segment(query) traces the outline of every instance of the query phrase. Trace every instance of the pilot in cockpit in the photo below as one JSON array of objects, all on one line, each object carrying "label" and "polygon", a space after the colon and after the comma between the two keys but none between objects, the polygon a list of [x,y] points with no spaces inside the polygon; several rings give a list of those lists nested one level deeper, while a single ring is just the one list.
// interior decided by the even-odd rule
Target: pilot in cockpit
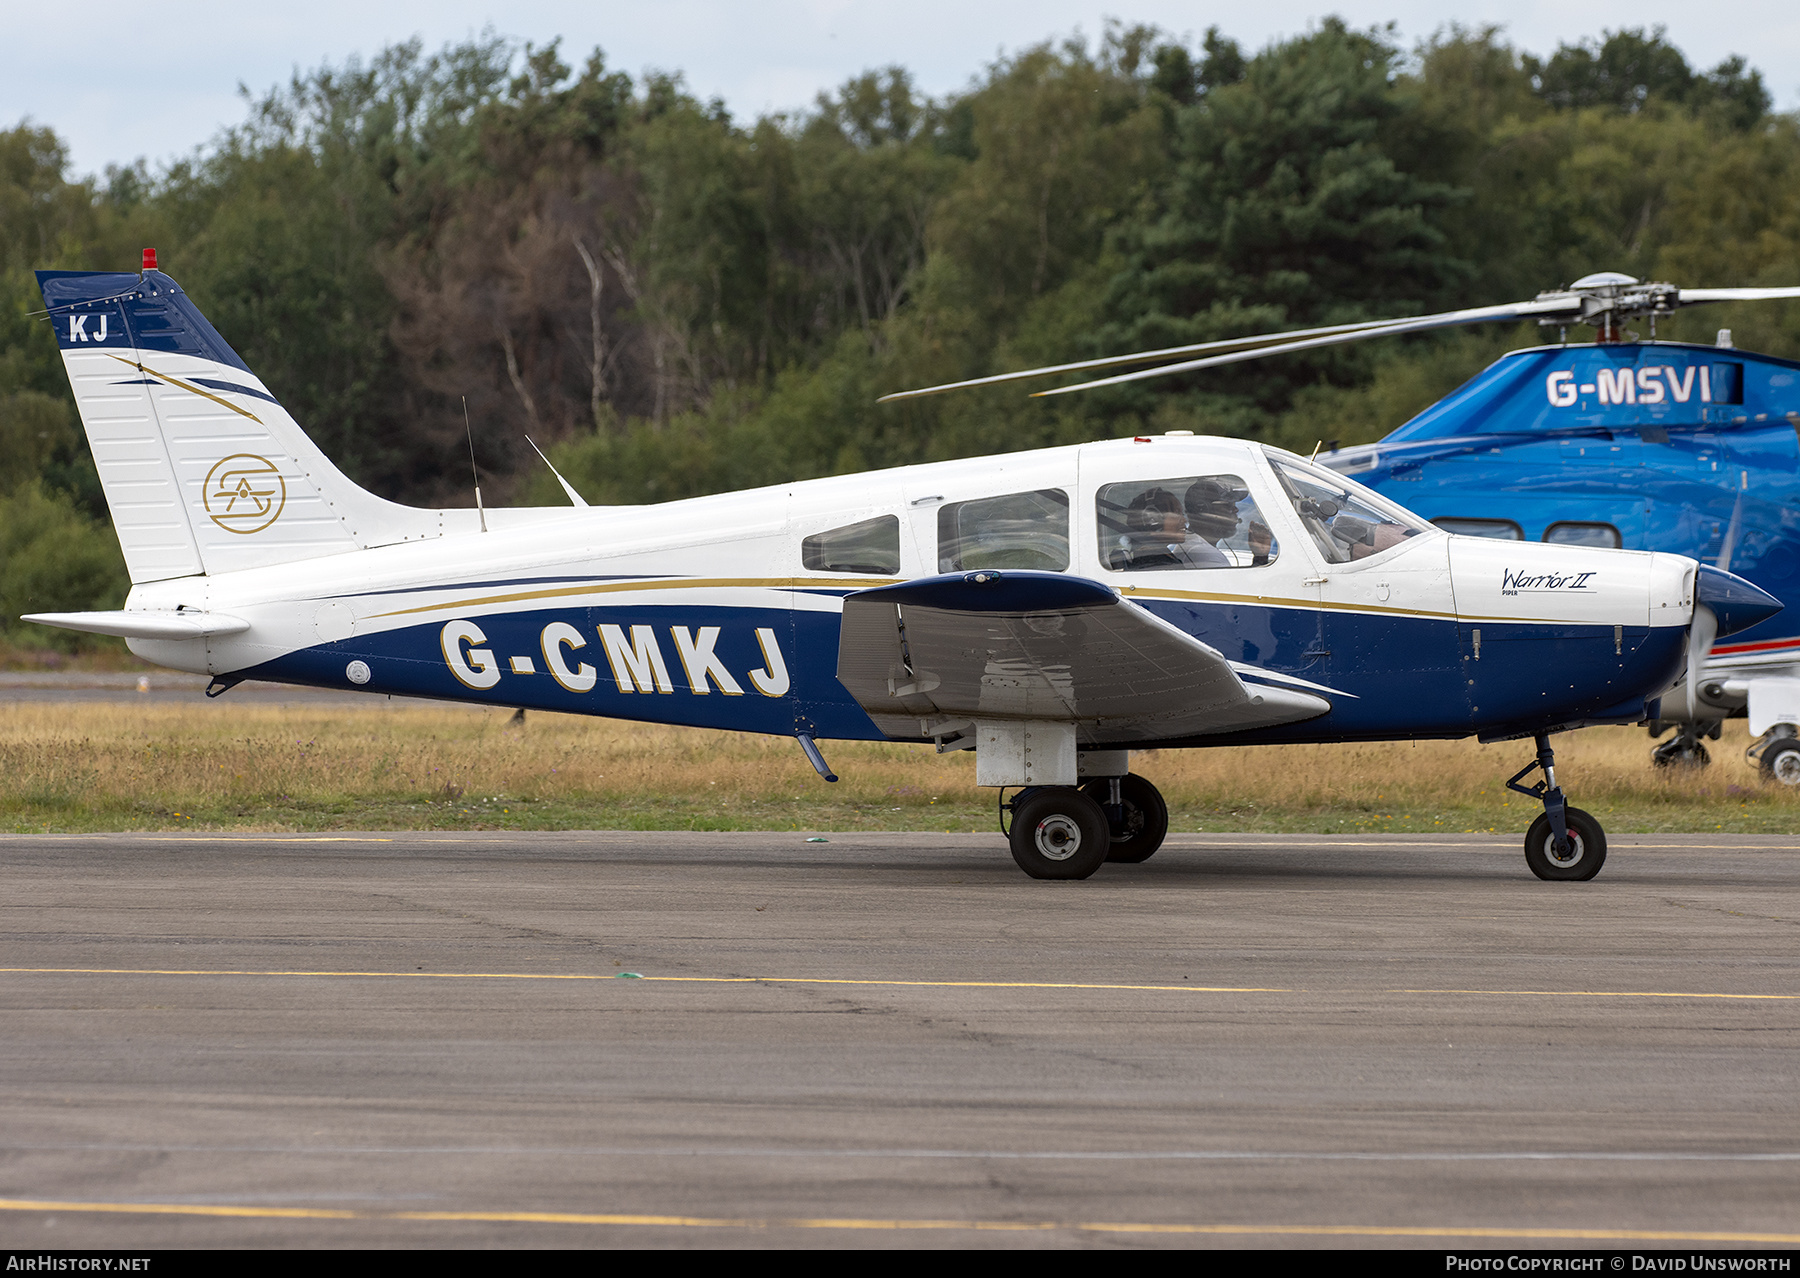
[{"label": "pilot in cockpit", "polygon": [[1193,534],[1182,501],[1166,489],[1155,486],[1132,499],[1126,513],[1131,567],[1216,567],[1229,565],[1229,558],[1211,542]]}]

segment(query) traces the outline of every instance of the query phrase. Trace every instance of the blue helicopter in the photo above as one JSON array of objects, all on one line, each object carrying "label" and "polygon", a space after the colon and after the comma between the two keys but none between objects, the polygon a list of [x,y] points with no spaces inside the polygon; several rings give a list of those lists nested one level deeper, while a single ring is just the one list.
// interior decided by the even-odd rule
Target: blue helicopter
[{"label": "blue helicopter", "polygon": [[[1561,330],[1557,344],[1512,352],[1375,444],[1330,450],[1316,459],[1454,533],[1501,540],[1672,552],[1730,571],[1787,603],[1800,602],[1800,363],[1736,349],[1725,329],[1714,346],[1656,341],[1655,322],[1679,308],[1709,302],[1800,298],[1800,288],[1683,289],[1607,271],[1525,302],[1420,317],[1292,331],[1034,369],[893,396],[898,398],[1057,373],[1082,373],[1141,362],[1158,366],[1038,392],[1053,395],[1375,337],[1478,323],[1530,319]],[[1747,753],[1767,780],[1800,787],[1800,609],[1789,608],[1721,642],[1704,635],[1706,657],[1662,698],[1658,715],[1646,722],[1653,738],[1676,733],[1652,752],[1658,766],[1708,764],[1703,738],[1718,739],[1724,718],[1746,716],[1754,740]],[[1567,343],[1569,326],[1592,326],[1593,343]],[[1641,341],[1623,325],[1647,318],[1652,340]]]}]

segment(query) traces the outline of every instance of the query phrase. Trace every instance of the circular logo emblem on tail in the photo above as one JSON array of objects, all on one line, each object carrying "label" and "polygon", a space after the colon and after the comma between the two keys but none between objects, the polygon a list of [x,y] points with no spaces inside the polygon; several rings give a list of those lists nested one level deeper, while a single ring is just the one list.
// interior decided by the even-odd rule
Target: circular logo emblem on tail
[{"label": "circular logo emblem on tail", "polygon": [[206,510],[213,522],[227,531],[240,534],[254,533],[269,527],[279,516],[285,504],[285,483],[274,464],[261,456],[240,454],[227,457],[215,464],[206,478],[203,497]]}]

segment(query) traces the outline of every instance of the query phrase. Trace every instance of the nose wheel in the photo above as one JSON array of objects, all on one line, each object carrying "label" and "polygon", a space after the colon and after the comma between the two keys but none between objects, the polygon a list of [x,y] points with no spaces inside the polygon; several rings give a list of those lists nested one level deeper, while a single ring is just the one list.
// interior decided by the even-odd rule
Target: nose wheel
[{"label": "nose wheel", "polygon": [[[1585,881],[1594,878],[1604,863],[1606,852],[1605,832],[1599,822],[1587,812],[1566,805],[1563,791],[1555,784],[1554,755],[1546,735],[1536,736],[1537,758],[1507,781],[1508,788],[1542,802],[1545,810],[1528,829],[1524,850],[1528,866],[1539,879],[1554,881]],[[1541,767],[1545,776],[1529,788],[1518,783],[1526,776]]]},{"label": "nose wheel", "polygon": [[1580,809],[1564,808],[1566,840],[1559,846],[1548,814],[1539,816],[1532,824],[1525,839],[1525,854],[1529,867],[1538,878],[1551,881],[1585,881],[1597,874],[1605,859],[1606,845],[1603,829],[1591,815]]}]

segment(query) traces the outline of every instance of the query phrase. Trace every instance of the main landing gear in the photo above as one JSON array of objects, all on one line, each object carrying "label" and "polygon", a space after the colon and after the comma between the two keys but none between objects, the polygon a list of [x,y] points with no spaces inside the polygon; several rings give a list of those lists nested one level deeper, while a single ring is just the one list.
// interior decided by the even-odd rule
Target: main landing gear
[{"label": "main landing gear", "polygon": [[1013,815],[1010,830],[1003,824],[1015,860],[1025,873],[1037,879],[1086,879],[1107,861],[1141,863],[1158,850],[1168,831],[1167,806],[1157,789],[1141,776],[1132,775],[1091,780],[1079,789],[1065,786],[1027,788],[1001,807]]},{"label": "main landing gear", "polygon": [[[1509,789],[1541,801],[1545,809],[1527,831],[1524,850],[1529,868],[1542,880],[1584,881],[1594,878],[1604,863],[1606,852],[1605,834],[1599,822],[1583,810],[1566,806],[1563,791],[1555,784],[1554,757],[1547,734],[1536,736],[1537,757],[1506,783]],[[1545,777],[1529,787],[1518,784],[1523,778],[1540,767]]]}]

